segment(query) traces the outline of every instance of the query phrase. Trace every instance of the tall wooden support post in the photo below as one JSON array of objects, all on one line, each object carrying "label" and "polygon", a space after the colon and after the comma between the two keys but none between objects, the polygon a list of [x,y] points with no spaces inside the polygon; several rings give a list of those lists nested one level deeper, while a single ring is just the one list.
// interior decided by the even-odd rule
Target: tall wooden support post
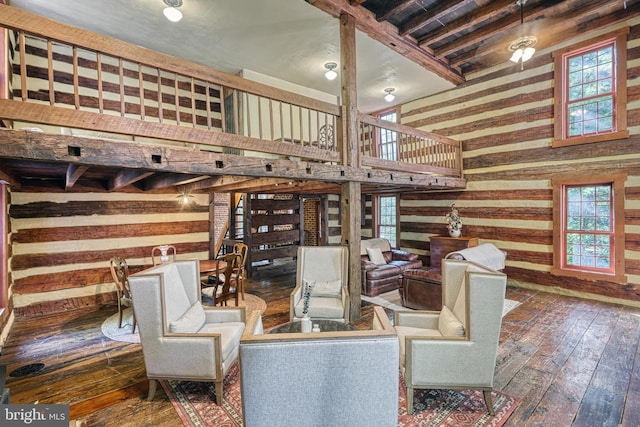
[{"label": "tall wooden support post", "polygon": [[[340,17],[341,67],[341,90],[344,115],[342,119],[344,140],[342,145],[343,155],[347,166],[359,167],[358,126],[357,90],[356,79],[356,24],[353,16],[343,13]],[[350,304],[350,319],[357,319],[361,317],[360,303],[361,283],[360,249],[361,221],[361,186],[359,182],[345,182],[341,188],[341,242],[349,248],[349,282]]]},{"label": "tall wooden support post", "polygon": [[342,244],[348,247],[349,251],[349,280],[350,308],[350,319],[354,320],[361,317],[361,274],[360,251],[361,217],[361,205],[360,201],[361,187],[359,182],[348,182],[341,185],[341,212]]}]

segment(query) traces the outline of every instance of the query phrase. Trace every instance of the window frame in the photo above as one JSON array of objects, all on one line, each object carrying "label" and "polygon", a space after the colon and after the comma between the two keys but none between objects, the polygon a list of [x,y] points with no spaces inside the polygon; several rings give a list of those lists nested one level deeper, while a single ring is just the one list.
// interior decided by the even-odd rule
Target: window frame
[{"label": "window frame", "polygon": [[[612,175],[584,176],[575,176],[556,178],[552,179],[553,195],[553,265],[550,273],[557,276],[562,276],[594,281],[605,281],[620,284],[627,284],[625,273],[625,244],[624,221],[625,216],[624,205],[625,201],[624,188],[624,183],[627,178],[627,174],[614,174]],[[614,253],[611,259],[613,272],[609,273],[587,269],[564,268],[564,260],[566,256],[566,247],[563,239],[566,229],[566,188],[568,187],[610,184],[613,190],[612,194],[613,220],[614,227],[613,234],[614,241],[612,246]]]},{"label": "window frame", "polygon": [[[376,157],[385,160],[394,161],[398,161],[399,156],[398,147],[398,140],[397,136],[398,134],[396,131],[386,130],[382,128],[377,128],[376,135],[375,134],[376,142]],[[384,131],[393,133],[396,135],[395,142],[394,159],[387,159],[382,157],[382,132]],[[386,121],[390,123],[398,123],[399,115],[399,109],[396,107],[377,112],[375,116],[381,120]],[[384,119],[382,117],[391,114],[396,114],[396,121],[392,122]]]},{"label": "window frame", "polygon": [[[552,55],[554,60],[554,138],[552,142],[552,147],[560,147],[628,138],[629,134],[627,127],[627,36],[629,32],[629,27],[625,27],[618,30],[554,51]],[[568,137],[568,121],[566,105],[567,88],[568,82],[567,63],[569,58],[603,46],[610,43],[614,44],[615,65],[614,76],[615,81],[614,100],[614,131],[592,135]]]},{"label": "window frame", "polygon": [[380,218],[381,210],[381,198],[387,197],[388,198],[395,198],[395,233],[395,242],[390,242],[392,247],[398,247],[399,239],[399,229],[398,225],[399,215],[399,197],[396,195],[386,195],[375,195],[373,199],[374,205],[373,226],[373,231],[374,237],[380,237],[380,226],[382,225],[387,226],[387,224],[381,224]]}]

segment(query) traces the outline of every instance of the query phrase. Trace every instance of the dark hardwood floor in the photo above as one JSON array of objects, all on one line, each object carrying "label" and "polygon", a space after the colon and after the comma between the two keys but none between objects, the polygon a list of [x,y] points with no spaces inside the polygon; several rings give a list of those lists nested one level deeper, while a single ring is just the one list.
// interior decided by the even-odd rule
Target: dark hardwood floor
[{"label": "dark hardwood floor", "polygon": [[[640,426],[640,309],[509,287],[506,297],[523,303],[504,318],[495,378],[495,387],[520,398],[522,402],[504,426]],[[0,364],[7,364],[8,373],[29,364],[40,363],[45,365],[39,372],[21,377],[8,377],[12,403],[57,403],[70,404],[71,416],[82,426],[176,426],[182,423],[160,386],[152,403],[146,401],[147,385],[140,345],[108,340],[101,332],[101,322],[115,312],[114,306],[95,311],[76,311],[54,315],[17,319],[0,357]],[[248,282],[248,292],[267,300],[267,309],[262,316],[266,328],[288,321],[288,300],[295,276],[287,274]],[[354,325],[367,329],[372,317],[372,305],[363,301],[362,317]]]}]

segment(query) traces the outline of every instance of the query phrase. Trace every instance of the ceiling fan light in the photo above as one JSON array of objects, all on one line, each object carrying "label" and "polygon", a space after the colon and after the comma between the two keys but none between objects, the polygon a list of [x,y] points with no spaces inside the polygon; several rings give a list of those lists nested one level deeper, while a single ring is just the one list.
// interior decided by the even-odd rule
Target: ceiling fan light
[{"label": "ceiling fan light", "polygon": [[536,51],[535,48],[531,47],[526,47],[528,48],[525,48],[521,58],[523,62],[528,61],[534,55]]},{"label": "ceiling fan light", "polygon": [[510,61],[515,62],[513,63],[518,63],[521,58],[523,57],[524,53],[523,49],[519,48],[513,52],[513,53],[510,59]]},{"label": "ceiling fan light", "polygon": [[177,8],[173,7],[167,7],[163,9],[163,13],[166,18],[172,22],[177,22],[181,20],[183,16],[182,14]]}]

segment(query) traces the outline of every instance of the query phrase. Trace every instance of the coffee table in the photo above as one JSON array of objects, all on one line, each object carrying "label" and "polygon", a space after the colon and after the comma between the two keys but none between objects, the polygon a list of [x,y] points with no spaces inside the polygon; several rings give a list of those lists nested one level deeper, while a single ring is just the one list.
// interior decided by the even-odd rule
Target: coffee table
[{"label": "coffee table", "polygon": [[[330,320],[315,319],[317,320],[312,320],[312,324],[320,326],[320,332],[335,331],[353,331],[358,329],[346,323]],[[301,321],[292,321],[294,322],[289,322],[276,327],[267,332],[270,334],[285,333],[301,333]]]}]

